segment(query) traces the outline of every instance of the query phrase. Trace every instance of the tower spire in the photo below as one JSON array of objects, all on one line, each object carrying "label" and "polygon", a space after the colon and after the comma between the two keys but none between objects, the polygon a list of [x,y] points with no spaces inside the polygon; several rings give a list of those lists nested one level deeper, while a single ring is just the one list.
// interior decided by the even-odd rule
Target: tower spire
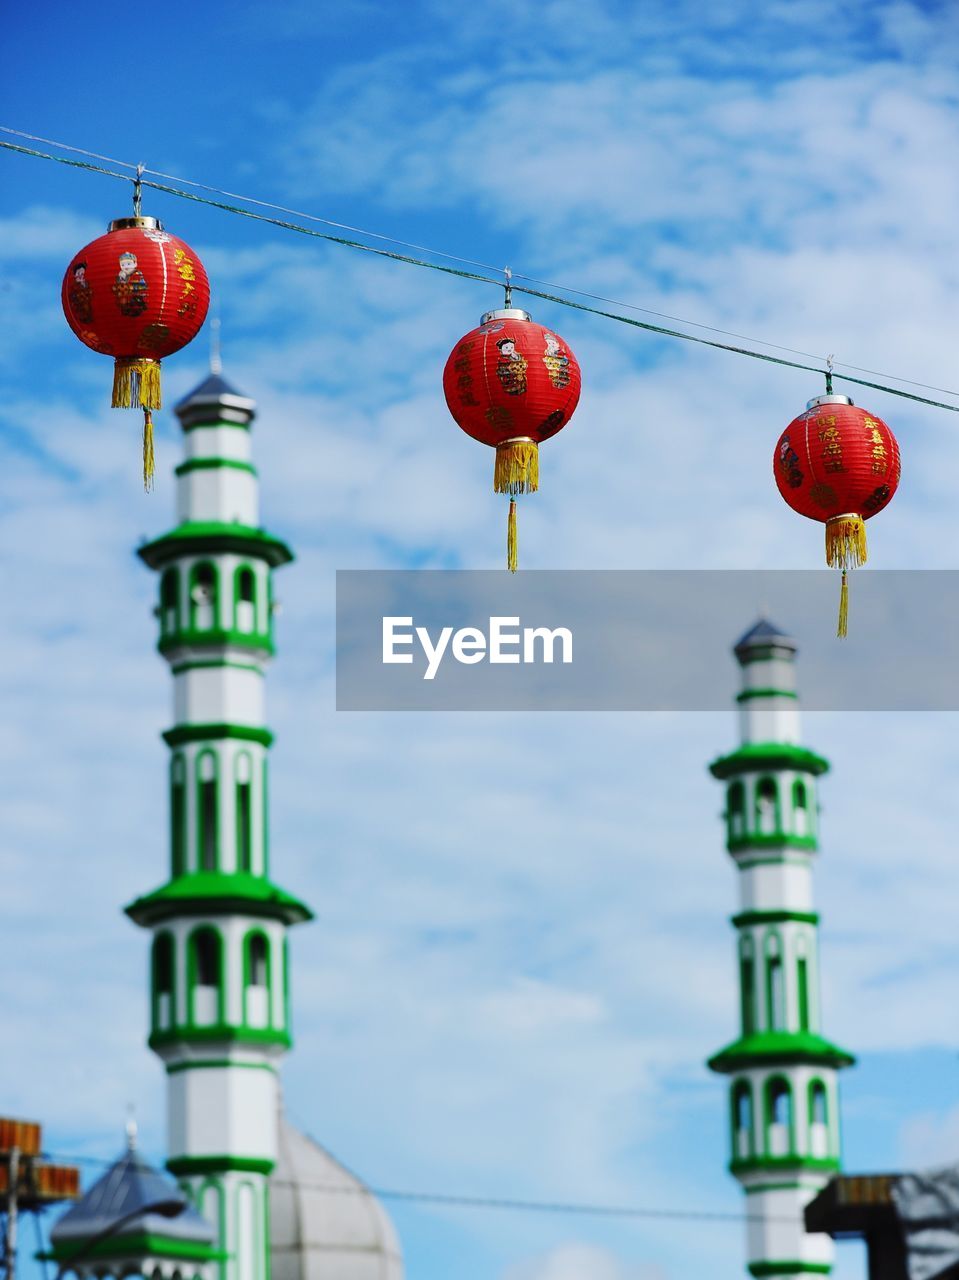
[{"label": "tower spire", "polygon": [[212,316],[210,323],[210,374],[219,376],[222,372],[221,349],[221,320],[218,312]]},{"label": "tower spire", "polygon": [[852,1064],[852,1057],[820,1035],[817,917],[812,904],[812,865],[818,849],[817,779],[829,770],[828,761],[800,745],[800,719],[795,675],[796,643],[766,619],[759,620],[733,648],[742,671],[742,687],[738,697],[741,743],[737,750],[712,762],[710,772],[726,784],[726,844],[739,872],[740,908],[732,920],[738,936],[740,1036],[709,1061],[711,1070],[730,1076],[731,1170],[749,1197],[747,1236],[748,1270],[752,1276],[781,1280],[830,1272],[833,1246],[829,1236],[805,1233],[803,1209],[840,1166],[837,1070]]}]

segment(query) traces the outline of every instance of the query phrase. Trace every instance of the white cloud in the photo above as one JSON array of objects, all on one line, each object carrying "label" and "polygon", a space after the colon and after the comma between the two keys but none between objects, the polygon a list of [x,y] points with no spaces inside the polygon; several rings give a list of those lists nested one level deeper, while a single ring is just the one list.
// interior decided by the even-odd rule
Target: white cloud
[{"label": "white cloud", "polygon": [[670,1280],[670,1273],[656,1264],[626,1264],[605,1249],[591,1245],[571,1243],[558,1247],[544,1257],[506,1268],[501,1280],[588,1280]]},{"label": "white cloud", "polygon": [[959,1107],[944,1112],[924,1111],[911,1116],[900,1125],[899,1144],[901,1155],[901,1168],[911,1170],[925,1170],[947,1165],[954,1167],[959,1149]]}]

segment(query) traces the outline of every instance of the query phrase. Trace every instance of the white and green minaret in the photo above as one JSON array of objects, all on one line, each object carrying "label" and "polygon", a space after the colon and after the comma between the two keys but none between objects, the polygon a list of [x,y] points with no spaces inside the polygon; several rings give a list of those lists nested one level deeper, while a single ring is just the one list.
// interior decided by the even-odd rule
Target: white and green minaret
[{"label": "white and green minaret", "polygon": [[184,432],[186,458],[177,468],[177,526],[139,549],[141,558],[159,574],[159,651],[170,665],[174,681],[174,724],[163,735],[169,748],[170,866],[166,884],[126,908],[133,920],[152,931],[149,1044],[165,1064],[168,1084],[168,1167],[218,1233],[220,1280],[269,1280],[268,1176],[277,1158],[278,1060],[291,1045],[286,930],[311,916],[309,909],[271,882],[268,816],[268,754],[272,738],[264,723],[264,674],[273,651],[272,570],[293,559],[287,547],[259,526],[257,473],[251,462],[251,426],[256,407],[215,372],[175,408]]},{"label": "white and green minaret", "polygon": [[761,620],[734,647],[743,674],[739,699],[741,746],[711,764],[711,773],[726,784],[727,847],[739,871],[740,905],[732,921],[736,929],[740,996],[740,1036],[708,1062],[712,1070],[729,1076],[730,1169],[746,1191],[748,1269],[751,1275],[775,1280],[830,1273],[833,1243],[828,1236],[805,1234],[802,1209],[840,1167],[838,1069],[852,1064],[853,1057],[821,1036],[817,916],[813,908],[812,869],[818,846],[817,779],[829,769],[827,761],[800,745],[800,722],[795,679],[795,643],[768,623]]}]

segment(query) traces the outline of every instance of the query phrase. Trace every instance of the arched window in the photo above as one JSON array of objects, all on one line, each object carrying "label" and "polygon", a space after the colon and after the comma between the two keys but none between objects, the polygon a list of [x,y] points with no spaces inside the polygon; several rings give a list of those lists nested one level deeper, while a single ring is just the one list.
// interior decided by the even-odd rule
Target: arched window
[{"label": "arched window", "polygon": [[727,808],[728,836],[731,841],[742,838],[745,833],[745,790],[742,782],[737,780],[729,788],[727,798]]},{"label": "arched window", "polygon": [[253,569],[248,566],[242,566],[237,571],[235,579],[235,629],[243,634],[251,634],[256,631],[255,592],[256,583]]},{"label": "arched window", "polygon": [[767,1082],[766,1097],[767,1155],[775,1157],[789,1155],[792,1148],[792,1095],[788,1081],[781,1077],[774,1077]]},{"label": "arched window", "polygon": [[243,872],[252,872],[252,762],[249,752],[243,751],[238,754],[235,761],[237,870]]},{"label": "arched window", "polygon": [[210,630],[216,626],[217,604],[217,577],[214,565],[209,562],[200,562],[193,566],[190,578],[190,606],[191,628],[195,630]]},{"label": "arched window", "polygon": [[171,800],[170,804],[171,826],[171,870],[173,878],[183,875],[186,869],[186,773],[184,760],[182,754],[176,753],[171,760]]},{"label": "arched window", "polygon": [[191,1005],[192,1021],[197,1026],[213,1025],[221,1020],[222,994],[222,943],[219,933],[210,926],[202,926],[190,936]]},{"label": "arched window", "polygon": [[772,778],[766,777],[759,781],[756,792],[756,827],[759,835],[772,835],[776,833],[779,827],[776,781]]},{"label": "arched window", "polygon": [[809,970],[809,965],[806,953],[806,941],[801,936],[797,941],[797,996],[799,1025],[800,1031],[808,1031],[810,1027]]},{"label": "arched window", "polygon": [[153,949],[154,1030],[160,1031],[169,1029],[173,1023],[174,961],[174,942],[171,934],[164,932],[154,938]]},{"label": "arched window", "polygon": [[259,795],[262,825],[261,826],[261,838],[260,873],[265,876],[269,876],[269,836],[268,803],[269,788],[268,783],[268,763],[265,754],[261,764],[261,781]]},{"label": "arched window", "polygon": [[786,1009],[783,961],[778,934],[769,933],[766,940],[766,991],[768,1026],[769,1031],[782,1031],[786,1029]]},{"label": "arched window", "polygon": [[227,1240],[227,1235],[224,1208],[225,1197],[222,1187],[215,1182],[208,1180],[201,1187],[197,1196],[197,1207],[202,1216],[212,1225],[216,1228],[216,1243],[221,1250],[225,1248]]},{"label": "arched window", "polygon": [[823,1159],[828,1158],[829,1152],[827,1091],[823,1081],[813,1080],[809,1087],[809,1117],[810,1153],[814,1158]]},{"label": "arched window", "polygon": [[289,938],[284,934],[281,951],[282,959],[282,979],[283,991],[282,1026],[289,1026],[290,1020],[290,998],[289,975]]},{"label": "arched window", "polygon": [[197,780],[198,871],[216,871],[218,867],[218,807],[217,784],[217,762],[213,751],[205,750],[198,755],[196,764]]},{"label": "arched window", "polygon": [[752,1034],[757,1030],[756,1006],[755,961],[752,940],[746,936],[741,942],[740,953],[741,1013],[742,1035],[747,1036]]},{"label": "arched window", "polygon": [[808,797],[806,784],[801,780],[796,780],[792,787],[794,832],[796,836],[803,837],[808,835],[810,830],[808,807]]},{"label": "arched window", "polygon": [[245,1018],[247,1025],[256,1028],[266,1028],[270,1022],[270,959],[268,938],[261,932],[257,931],[247,935],[245,946]]},{"label": "arched window", "polygon": [[162,635],[168,635],[176,631],[178,626],[179,598],[179,573],[176,567],[168,567],[162,574],[160,586],[160,618]]},{"label": "arched window", "polygon": [[747,1159],[753,1152],[753,1103],[751,1087],[747,1080],[739,1080],[734,1086],[732,1096],[733,1120],[733,1150],[735,1159]]}]

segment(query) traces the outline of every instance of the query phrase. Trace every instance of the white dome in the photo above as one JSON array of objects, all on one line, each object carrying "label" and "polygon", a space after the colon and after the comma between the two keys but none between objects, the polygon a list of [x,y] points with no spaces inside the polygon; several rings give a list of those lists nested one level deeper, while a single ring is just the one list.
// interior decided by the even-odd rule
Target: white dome
[{"label": "white dome", "polygon": [[364,1184],[310,1138],[293,1128],[281,1111],[278,1126],[278,1161],[270,1179],[271,1276],[273,1280],[403,1280],[404,1272],[400,1247],[393,1225],[382,1206]]}]

